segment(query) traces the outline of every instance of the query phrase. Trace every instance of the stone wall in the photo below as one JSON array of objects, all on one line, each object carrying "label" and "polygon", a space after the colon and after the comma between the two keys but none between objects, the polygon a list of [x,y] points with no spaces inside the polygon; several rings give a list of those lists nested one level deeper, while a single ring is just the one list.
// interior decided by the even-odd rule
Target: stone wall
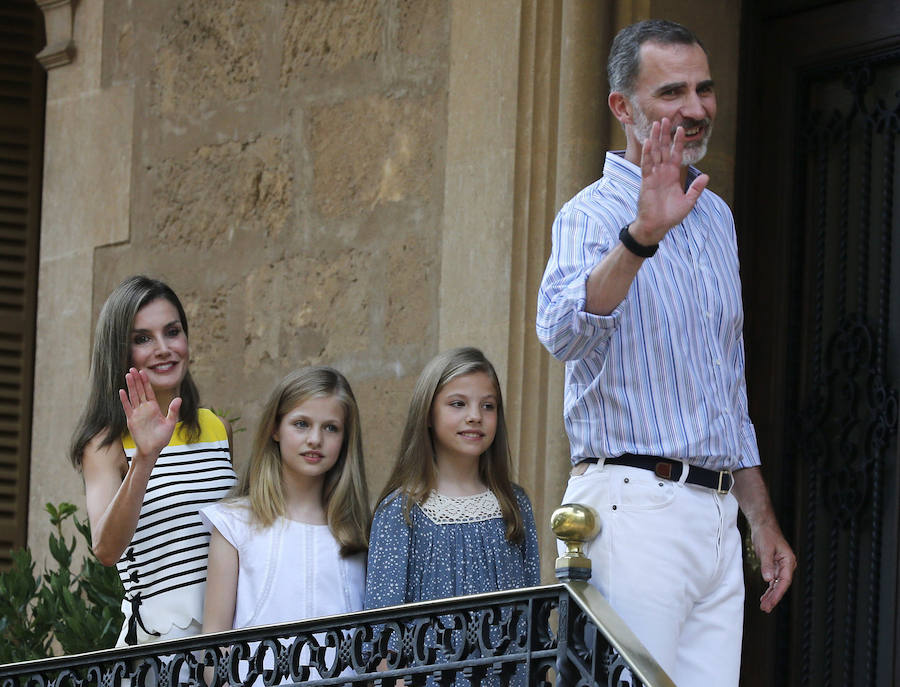
[{"label": "stone wall", "polygon": [[[277,380],[296,366],[329,363],[345,372],[359,396],[371,485],[376,494],[393,459],[411,387],[422,366],[436,351],[449,41],[449,4],[403,0],[314,0],[292,1],[172,0],[149,3],[84,0],[75,10],[77,56],[73,64],[50,71],[50,107],[70,122],[74,100],[87,98],[87,88],[69,98],[54,98],[90,60],[96,66],[93,116],[105,111],[113,91],[126,89],[133,105],[112,128],[124,131],[121,141],[87,120],[63,139],[60,126],[48,133],[48,157],[64,148],[79,156],[87,139],[94,151],[120,155],[130,164],[102,186],[86,183],[92,170],[86,170],[57,201],[63,208],[95,203],[112,189],[127,198],[127,213],[94,213],[90,227],[77,216],[45,214],[45,247],[59,234],[81,246],[87,270],[42,259],[42,319],[37,396],[48,398],[56,345],[52,338],[65,306],[46,301],[51,288],[79,301],[78,334],[68,343],[78,354],[66,362],[66,377],[74,382],[55,438],[36,431],[30,543],[40,548],[46,540],[40,509],[46,500],[84,501],[80,481],[64,462],[65,441],[83,400],[92,325],[107,294],[124,276],[143,272],[168,281],[184,301],[190,323],[192,368],[205,404],[239,418],[235,444],[238,464],[245,458],[262,403]],[[96,223],[114,223],[111,242],[95,235]],[[56,275],[80,286],[75,292],[55,282]],[[42,479],[46,466],[56,479]]]},{"label": "stone wall", "polygon": [[136,113],[130,238],[126,244],[99,249],[95,255],[94,301],[98,304],[123,275],[147,270],[171,282],[185,301],[191,323],[193,368],[206,403],[241,416],[236,457],[243,460],[264,397],[280,377],[297,366],[328,363],[344,371],[359,393],[373,484],[389,465],[403,415],[406,389],[436,346],[437,278],[447,80],[448,19],[446,4],[366,0],[284,2],[178,1],[158,3],[151,18],[130,2],[106,2],[106,26],[121,27],[113,46],[130,45],[110,60],[111,79],[127,78],[135,82]]}]

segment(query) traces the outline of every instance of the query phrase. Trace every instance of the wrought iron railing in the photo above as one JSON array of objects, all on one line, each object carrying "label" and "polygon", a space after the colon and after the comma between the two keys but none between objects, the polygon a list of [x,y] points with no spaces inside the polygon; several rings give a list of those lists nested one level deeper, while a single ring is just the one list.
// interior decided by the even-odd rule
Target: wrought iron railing
[{"label": "wrought iron railing", "polygon": [[[256,627],[137,646],[0,666],[0,687],[168,687],[176,685],[218,686],[298,684],[315,685],[451,685],[461,676],[474,685],[640,685],[666,687],[674,685],[604,599],[584,578],[590,577],[576,542],[558,563],[559,584],[432,601],[284,624]],[[566,529],[570,536],[586,538],[576,526]]]}]

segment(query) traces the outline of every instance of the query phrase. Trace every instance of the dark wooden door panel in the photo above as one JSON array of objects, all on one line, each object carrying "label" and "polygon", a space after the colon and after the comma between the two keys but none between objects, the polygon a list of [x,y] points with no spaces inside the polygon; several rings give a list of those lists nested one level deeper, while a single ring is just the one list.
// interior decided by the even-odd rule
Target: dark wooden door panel
[{"label": "dark wooden door panel", "polygon": [[757,608],[759,587],[749,586],[742,685],[839,685],[894,684],[898,566],[897,390],[900,385],[900,294],[900,229],[900,11],[895,1],[837,2],[793,12],[796,3],[746,5],[741,127],[736,202],[747,314],[746,338],[751,411],[776,509],[801,563],[791,594],[773,618],[762,617]]}]

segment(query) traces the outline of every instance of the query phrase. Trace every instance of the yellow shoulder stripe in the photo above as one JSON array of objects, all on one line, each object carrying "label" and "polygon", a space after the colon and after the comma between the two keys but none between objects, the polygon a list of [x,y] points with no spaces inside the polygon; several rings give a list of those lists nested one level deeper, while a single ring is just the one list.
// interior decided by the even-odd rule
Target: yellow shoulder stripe
[{"label": "yellow shoulder stripe", "polygon": [[[221,420],[211,411],[201,407],[198,411],[198,419],[200,427],[200,437],[192,442],[188,437],[182,422],[177,423],[172,439],[168,445],[172,446],[185,445],[191,443],[202,443],[220,441],[227,441],[227,433]],[[124,449],[135,449],[135,444],[127,430],[122,437],[122,441]]]}]

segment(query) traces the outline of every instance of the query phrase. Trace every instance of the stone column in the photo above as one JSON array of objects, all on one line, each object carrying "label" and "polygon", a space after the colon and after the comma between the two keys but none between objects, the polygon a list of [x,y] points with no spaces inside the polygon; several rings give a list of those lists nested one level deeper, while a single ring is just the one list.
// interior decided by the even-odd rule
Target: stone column
[{"label": "stone column", "polygon": [[511,249],[514,231],[513,197],[515,176],[521,6],[517,0],[453,0],[451,7],[449,92],[444,205],[442,226],[439,349],[471,344],[482,349],[495,365],[502,379],[506,379],[510,306]]},{"label": "stone column", "polygon": [[[70,12],[71,25],[48,15],[48,45],[64,46],[51,61],[44,63],[48,70],[37,324],[28,543],[39,561],[46,551],[49,527],[43,504],[65,500],[78,504],[85,517],[83,481],[69,463],[66,455],[70,434],[85,401],[91,340],[93,263],[94,247],[128,240],[131,161],[132,92],[129,84],[101,88],[101,55],[104,0],[82,0],[78,4],[60,8],[58,3],[42,3],[43,12]],[[70,38],[52,35],[57,29],[71,32]],[[69,63],[59,55],[73,58]]]},{"label": "stone column", "polygon": [[535,336],[536,295],[550,247],[550,227],[558,207],[580,188],[599,176],[606,143],[606,93],[601,80],[608,46],[608,12],[602,3],[531,0],[517,3],[454,2],[452,8],[450,90],[441,278],[440,349],[468,343],[482,348],[495,365],[503,383],[513,459],[519,481],[532,496],[545,565],[544,578],[551,581],[556,542],[548,529],[549,515],[559,503],[568,470],[568,445],[562,425],[563,368],[545,352]]}]

